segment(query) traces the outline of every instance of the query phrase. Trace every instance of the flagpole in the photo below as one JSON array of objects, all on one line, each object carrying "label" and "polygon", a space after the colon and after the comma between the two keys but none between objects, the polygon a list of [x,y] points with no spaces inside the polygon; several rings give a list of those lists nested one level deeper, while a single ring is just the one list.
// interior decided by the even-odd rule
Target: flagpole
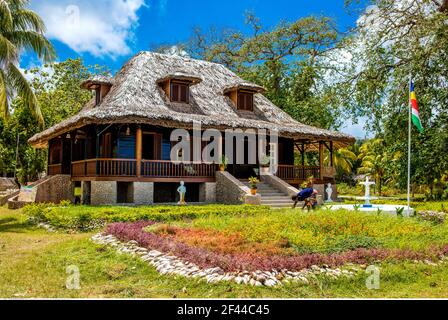
[{"label": "flagpole", "polygon": [[407,183],[407,215],[410,216],[410,196],[411,164],[411,121],[412,123],[411,112],[412,107],[411,104],[411,90],[410,90],[412,83],[412,75],[410,75],[409,80],[409,89],[408,114],[409,112],[408,119],[408,162]]}]

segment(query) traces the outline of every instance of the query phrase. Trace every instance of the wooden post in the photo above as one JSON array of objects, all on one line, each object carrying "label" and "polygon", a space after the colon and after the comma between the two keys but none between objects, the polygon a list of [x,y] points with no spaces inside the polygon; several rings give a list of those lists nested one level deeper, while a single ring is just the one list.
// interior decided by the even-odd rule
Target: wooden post
[{"label": "wooden post", "polygon": [[323,154],[323,148],[324,146],[322,142],[323,141],[319,141],[319,176],[320,180],[323,180],[323,159],[324,161]]},{"label": "wooden post", "polygon": [[72,175],[72,171],[73,153],[74,137],[76,134],[76,130],[74,134],[73,132],[74,131],[70,132],[70,159],[69,170],[69,174]]},{"label": "wooden post", "polygon": [[98,126],[96,128],[96,151],[95,149],[96,157],[96,175],[100,174],[99,173],[99,163],[98,159],[100,154],[99,155],[100,143],[100,136],[99,138],[100,132]]},{"label": "wooden post", "polygon": [[137,177],[141,177],[141,173],[142,155],[142,130],[140,126],[138,126],[136,132],[136,153],[135,151],[136,157],[136,173]]},{"label": "wooden post", "polygon": [[333,167],[334,163],[334,158],[333,145],[333,141],[330,141],[330,166]]},{"label": "wooden post", "polygon": [[304,168],[305,164],[305,144],[306,143],[302,142],[301,158],[302,167]]}]

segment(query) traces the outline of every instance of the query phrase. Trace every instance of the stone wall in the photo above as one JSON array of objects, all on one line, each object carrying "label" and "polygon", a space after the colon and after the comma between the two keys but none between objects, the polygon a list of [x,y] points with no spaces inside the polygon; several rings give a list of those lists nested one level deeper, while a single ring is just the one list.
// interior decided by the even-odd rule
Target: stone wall
[{"label": "stone wall", "polygon": [[245,202],[244,198],[249,192],[249,188],[242,183],[234,177],[229,173],[225,171],[216,171],[216,200],[218,203],[231,204],[241,204]]},{"label": "stone wall", "polygon": [[84,204],[90,204],[91,185],[91,182],[89,181],[82,181],[81,184],[81,203]]},{"label": "stone wall", "polygon": [[133,191],[134,191],[133,200],[134,198],[134,203],[138,205],[144,205],[153,204],[154,202],[154,183],[152,182],[134,182]]},{"label": "stone wall", "polygon": [[14,179],[15,178],[12,178],[0,177],[0,192],[4,192],[8,190],[14,190],[19,189],[19,187],[16,183]]},{"label": "stone wall", "polygon": [[199,187],[199,202],[211,203],[215,203],[216,201],[216,182],[204,182],[206,183],[201,183]]},{"label": "stone wall", "polygon": [[105,205],[116,204],[117,198],[117,185],[116,181],[91,181],[91,192],[90,203],[93,205]]},{"label": "stone wall", "polygon": [[272,186],[286,194],[292,197],[293,196],[298,195],[296,194],[300,191],[298,189],[288,184],[288,183],[274,175],[270,173],[262,173],[261,171],[260,176],[260,180]]},{"label": "stone wall", "polygon": [[[35,198],[34,202],[45,202],[58,203],[63,200],[74,201],[73,186],[70,175],[55,175],[38,184],[32,188],[36,188]],[[20,201],[20,195],[19,198]]]}]

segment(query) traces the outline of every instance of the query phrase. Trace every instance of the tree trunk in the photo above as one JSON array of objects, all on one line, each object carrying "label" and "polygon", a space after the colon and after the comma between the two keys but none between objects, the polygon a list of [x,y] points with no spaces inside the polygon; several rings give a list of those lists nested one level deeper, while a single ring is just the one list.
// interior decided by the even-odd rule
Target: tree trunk
[{"label": "tree trunk", "polygon": [[441,6],[440,4],[439,11],[442,12],[448,12],[448,0],[443,0]]}]

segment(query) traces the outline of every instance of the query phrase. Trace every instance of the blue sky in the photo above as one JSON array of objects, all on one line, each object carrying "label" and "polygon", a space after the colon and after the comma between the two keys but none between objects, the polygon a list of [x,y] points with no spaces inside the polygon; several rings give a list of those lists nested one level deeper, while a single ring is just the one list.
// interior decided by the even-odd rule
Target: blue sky
[{"label": "blue sky", "polygon": [[[209,1],[199,0],[95,0],[31,0],[31,7],[42,16],[47,26],[47,35],[56,47],[59,62],[69,58],[81,56],[88,65],[94,64],[107,65],[114,73],[132,56],[141,50],[148,50],[160,44],[173,44],[187,40],[196,25],[206,30],[211,26],[219,28],[232,28],[248,32],[248,28],[244,23],[244,15],[246,11],[253,11],[265,26],[274,26],[282,20],[292,21],[308,15],[324,15],[332,17],[336,21],[339,31],[353,26],[358,16],[349,14],[344,6],[344,0],[322,0],[318,1],[300,0],[293,1],[281,0],[270,1],[254,0]],[[22,57],[21,67],[25,68],[39,64],[35,57],[26,55]],[[349,124],[342,130],[363,137],[362,127]]]}]

